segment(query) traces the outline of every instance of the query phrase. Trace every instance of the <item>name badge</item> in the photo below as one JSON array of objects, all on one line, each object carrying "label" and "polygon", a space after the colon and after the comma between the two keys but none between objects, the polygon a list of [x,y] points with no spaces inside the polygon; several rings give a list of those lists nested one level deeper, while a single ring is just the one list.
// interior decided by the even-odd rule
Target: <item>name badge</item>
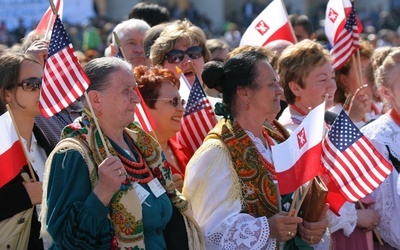
[{"label": "name badge", "polygon": [[166,191],[161,184],[157,178],[154,178],[153,180],[148,183],[148,185],[150,188],[152,192],[156,197],[157,198],[162,195],[162,194],[166,192]]},{"label": "name badge", "polygon": [[133,182],[133,187],[135,190],[137,194],[141,204],[143,204],[143,203],[150,194],[150,193],[139,184],[137,182]]}]

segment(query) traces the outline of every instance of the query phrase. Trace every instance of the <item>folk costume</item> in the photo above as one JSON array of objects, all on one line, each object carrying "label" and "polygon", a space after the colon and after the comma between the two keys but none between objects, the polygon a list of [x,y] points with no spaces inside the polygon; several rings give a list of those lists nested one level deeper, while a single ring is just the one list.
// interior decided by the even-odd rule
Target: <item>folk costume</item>
[{"label": "folk costume", "polygon": [[223,118],[208,135],[202,145],[195,153],[188,164],[183,192],[185,196],[189,198],[193,207],[194,216],[203,230],[205,236],[206,248],[211,249],[275,249],[277,245],[275,238],[271,238],[267,219],[278,212],[277,193],[274,185],[275,171],[272,163],[272,154],[269,147],[275,143],[267,134],[266,129],[264,134],[270,145],[267,150],[262,142],[250,132],[242,129],[239,124],[232,120]]},{"label": "folk costume", "polygon": [[[124,131],[124,138],[130,148],[131,153],[126,152],[105,136],[106,144],[110,153],[120,158],[127,172],[127,178],[110,202],[109,206],[104,206],[92,191],[98,180],[97,167],[107,156],[104,146],[100,139],[98,130],[89,111],[85,110],[83,116],[63,130],[63,138],[49,157],[45,177],[43,200],[44,208],[41,216],[42,222],[42,234],[46,235],[46,229],[54,242],[51,249],[80,249],[165,249],[166,245],[163,237],[163,230],[171,216],[173,204],[184,216],[189,236],[189,246],[201,246],[201,238],[197,237],[197,228],[190,211],[188,203],[181,194],[177,192],[171,179],[171,171],[165,167],[161,155],[161,149],[158,143],[135,124],[129,124]],[[150,187],[149,183],[157,179],[166,192],[156,191]]]},{"label": "folk costume", "polygon": [[394,167],[392,172],[377,189],[372,192],[371,195],[377,202],[373,204],[370,208],[377,212],[380,216],[380,222],[376,228],[381,238],[394,249],[400,249],[400,189],[399,191],[400,183],[399,177],[400,165],[400,115],[393,109],[391,110],[374,121],[361,128],[361,132],[368,138],[375,147],[387,160],[391,162]]}]

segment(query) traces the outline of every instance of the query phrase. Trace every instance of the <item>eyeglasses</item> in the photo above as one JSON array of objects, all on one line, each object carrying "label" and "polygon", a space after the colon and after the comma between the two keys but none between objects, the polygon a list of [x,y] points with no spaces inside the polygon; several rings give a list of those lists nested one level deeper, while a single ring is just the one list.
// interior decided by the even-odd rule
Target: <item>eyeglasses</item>
[{"label": "eyeglasses", "polygon": [[22,82],[17,85],[20,86],[21,86],[24,91],[32,91],[30,92],[36,91],[40,89],[42,84],[42,78],[30,77],[32,78],[29,78],[22,80]]},{"label": "eyeglasses", "polygon": [[150,99],[146,99],[149,100],[154,100],[169,101],[172,106],[176,108],[180,103],[183,106],[185,106],[186,102],[185,100],[177,97],[172,97],[174,98],[166,98]]},{"label": "eyeglasses", "polygon": [[165,55],[165,59],[170,63],[177,63],[181,62],[184,58],[185,54],[186,54],[192,59],[197,59],[203,56],[203,49],[199,46],[192,46],[185,51],[179,50],[173,50],[169,52]]}]

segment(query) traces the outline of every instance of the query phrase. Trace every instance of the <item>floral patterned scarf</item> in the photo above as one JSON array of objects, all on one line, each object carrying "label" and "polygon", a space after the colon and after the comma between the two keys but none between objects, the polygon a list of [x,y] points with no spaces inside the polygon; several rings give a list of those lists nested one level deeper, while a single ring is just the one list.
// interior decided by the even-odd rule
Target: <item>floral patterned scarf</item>
[{"label": "floral patterned scarf", "polygon": [[274,170],[274,166],[266,160],[264,158],[259,152],[253,142],[244,130],[235,122],[233,120],[223,118],[208,135],[205,140],[213,138],[222,140],[228,148],[231,155],[233,166],[242,183],[242,191],[244,202],[243,211],[256,217],[265,216],[269,218],[278,212],[277,203],[277,192],[272,177]]},{"label": "floral patterned scarf", "polygon": [[[128,178],[121,186],[121,188],[114,196],[110,203],[110,218],[114,226],[115,235],[118,245],[118,249],[144,249],[142,217],[141,210],[141,206],[136,193],[131,184]],[[135,123],[131,123],[125,129],[126,133],[132,138],[135,144],[154,175],[160,181],[172,203],[182,214],[191,213],[188,207],[188,203],[184,197],[175,189],[172,177],[171,170],[165,166],[161,154],[161,147],[153,138],[146,133]],[[94,166],[93,169],[89,169],[92,188],[95,186],[98,180],[97,166],[107,157],[107,153],[99,135],[99,131],[89,111],[85,110],[83,116],[69,126],[65,127],[62,133],[62,139],[67,138],[74,138],[86,144],[91,152],[90,158]],[[111,145],[107,137],[103,134],[106,145],[111,155],[117,156],[116,152]]]}]

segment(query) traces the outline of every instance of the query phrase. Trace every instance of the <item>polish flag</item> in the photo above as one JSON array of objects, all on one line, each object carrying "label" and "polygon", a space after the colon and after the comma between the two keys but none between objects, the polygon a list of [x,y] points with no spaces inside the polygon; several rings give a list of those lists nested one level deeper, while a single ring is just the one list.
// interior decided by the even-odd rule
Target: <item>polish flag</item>
[{"label": "polish flag", "polygon": [[10,116],[8,111],[4,113],[4,114],[0,116],[0,142],[1,140],[0,147],[0,188],[2,187],[19,174],[23,166],[27,164],[23,150]]},{"label": "polish flag", "polygon": [[270,42],[277,40],[286,40],[290,42],[295,43],[295,39],[290,22],[289,23],[287,12],[282,0],[273,0],[253,21],[247,29],[243,35],[239,46],[246,45],[264,46]]},{"label": "polish flag", "polygon": [[[38,24],[34,31],[35,33],[39,34],[43,33],[44,34],[47,30],[52,28],[55,20],[56,19],[56,15],[54,15],[52,11],[51,6],[49,6],[42,18]],[[63,0],[54,0],[54,3],[56,11],[62,21],[63,11]]]},{"label": "polish flag", "polygon": [[325,133],[325,124],[324,120],[325,106],[325,101],[309,113],[299,126],[285,142],[272,147],[273,159],[277,175],[279,191],[282,194],[287,194],[292,192],[319,174],[322,170],[321,156],[322,148],[321,142]]}]

